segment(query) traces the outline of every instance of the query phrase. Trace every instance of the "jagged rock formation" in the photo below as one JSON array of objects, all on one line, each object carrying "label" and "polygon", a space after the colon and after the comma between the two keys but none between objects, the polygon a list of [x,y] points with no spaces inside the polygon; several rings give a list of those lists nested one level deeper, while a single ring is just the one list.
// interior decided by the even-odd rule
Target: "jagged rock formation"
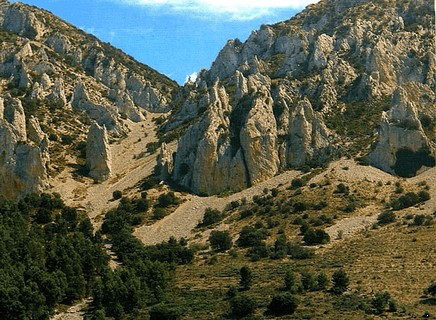
[{"label": "jagged rock formation", "polygon": [[34,192],[44,190],[48,185],[47,167],[50,159],[48,152],[48,141],[47,136],[41,129],[38,120],[32,116],[27,122],[27,126],[23,107],[20,100],[9,96],[0,97],[0,195],[7,198],[12,199],[22,196],[30,192]]},{"label": "jagged rock formation", "polygon": [[418,108],[405,89],[401,87],[395,91],[391,102],[392,108],[387,112],[383,112],[380,122],[379,135],[379,140],[374,151],[369,155],[372,164],[387,172],[397,174],[401,176],[413,176],[421,166],[435,166],[435,158],[430,156],[432,145],[425,133],[418,117]]},{"label": "jagged rock formation", "polygon": [[157,170],[158,171],[154,173],[162,180],[166,180],[171,176],[173,169],[173,153],[171,149],[165,144],[167,143],[162,143],[160,150],[160,152],[157,158],[157,167],[156,165]]},{"label": "jagged rock formation", "polygon": [[[426,160],[435,152],[434,130],[436,114],[434,87],[436,83],[434,10],[434,4],[427,0],[403,0],[384,2],[365,0],[326,0],[310,6],[290,20],[273,25],[262,25],[259,31],[254,31],[246,41],[230,40],[221,51],[209,70],[202,70],[195,83],[187,82],[176,101],[180,107],[163,126],[164,131],[191,124],[179,141],[171,179],[197,193],[215,193],[226,189],[243,188],[269,178],[288,166],[317,165],[340,155],[364,156],[368,154],[372,164],[386,171],[399,174],[405,162],[403,152],[410,149],[412,158],[418,157],[420,164],[435,165]],[[413,129],[404,127],[404,123],[412,124]],[[426,127],[421,124],[422,118],[426,119]],[[371,151],[371,144],[377,147]]]},{"label": "jagged rock formation", "polygon": [[[109,135],[114,139],[124,136],[128,130],[124,120],[143,121],[145,112],[168,112],[171,108],[170,103],[173,95],[178,91],[178,85],[173,81],[108,44],[74,27],[47,11],[17,2],[0,1],[0,90],[6,98],[5,108],[1,109],[5,150],[9,150],[4,158],[8,165],[0,169],[6,173],[14,176],[8,180],[16,187],[4,186],[0,188],[0,195],[23,195],[27,192],[38,190],[46,184],[50,174],[57,174],[65,168],[65,158],[67,154],[76,159],[77,164],[81,165],[81,146],[85,144],[87,130],[92,120],[107,128]],[[40,157],[39,164],[23,169],[31,160]],[[41,126],[49,138],[42,142],[37,136],[41,136]],[[51,161],[47,161],[48,149]],[[32,146],[26,148],[22,144]]]},{"label": "jagged rock formation", "polygon": [[97,180],[104,180],[108,179],[111,175],[111,155],[110,148],[107,131],[105,126],[100,126],[95,122],[93,122],[89,129],[86,146],[86,166],[89,171],[89,176]]}]

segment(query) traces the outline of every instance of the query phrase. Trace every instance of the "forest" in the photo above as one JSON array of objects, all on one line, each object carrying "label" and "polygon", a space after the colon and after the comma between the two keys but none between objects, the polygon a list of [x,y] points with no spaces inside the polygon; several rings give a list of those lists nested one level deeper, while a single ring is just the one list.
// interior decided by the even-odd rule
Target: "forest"
[{"label": "forest", "polygon": [[[183,241],[177,242],[173,239],[168,242],[155,246],[144,247],[141,242],[132,236],[131,218],[135,207],[127,200],[122,201],[119,207],[110,212],[103,226],[104,235],[101,231],[94,232],[92,224],[86,214],[64,204],[59,195],[41,194],[29,194],[18,202],[0,198],[0,284],[0,313],[3,319],[48,319],[60,305],[70,305],[86,297],[92,297],[92,301],[87,311],[86,319],[105,319],[105,317],[123,318],[126,314],[137,315],[143,306],[156,304],[164,299],[167,284],[176,265],[190,262],[193,257],[192,251],[186,248]],[[109,264],[110,257],[103,246],[109,239],[112,243],[112,249],[117,257],[118,265],[122,264],[122,268],[110,269]]]}]

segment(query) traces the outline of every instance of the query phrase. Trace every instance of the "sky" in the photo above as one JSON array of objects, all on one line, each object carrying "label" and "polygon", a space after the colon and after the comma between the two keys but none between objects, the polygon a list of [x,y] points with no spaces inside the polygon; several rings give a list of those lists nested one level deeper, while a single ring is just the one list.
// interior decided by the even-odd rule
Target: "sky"
[{"label": "sky", "polygon": [[194,80],[197,73],[203,68],[209,69],[220,50],[228,40],[238,38],[244,42],[253,30],[258,30],[261,24],[270,24],[290,19],[308,4],[319,0],[190,0],[36,0],[22,0],[22,2],[45,9],[89,33],[93,34],[103,41],[108,42],[141,62],[146,64],[183,85],[189,75]]}]

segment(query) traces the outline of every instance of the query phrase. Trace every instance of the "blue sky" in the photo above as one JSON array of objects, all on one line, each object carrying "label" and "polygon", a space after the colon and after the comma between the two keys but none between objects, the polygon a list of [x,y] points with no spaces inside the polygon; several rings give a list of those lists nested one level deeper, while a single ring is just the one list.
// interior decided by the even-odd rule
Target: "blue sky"
[{"label": "blue sky", "polygon": [[188,75],[194,75],[203,68],[209,69],[218,52],[226,43],[228,39],[238,38],[244,42],[252,31],[259,29],[261,24],[270,24],[289,19],[304,8],[308,4],[319,0],[191,0],[73,0],[24,0],[23,2],[45,9],[89,33],[93,34],[103,41],[108,42],[142,62],[182,84],[186,81]]}]

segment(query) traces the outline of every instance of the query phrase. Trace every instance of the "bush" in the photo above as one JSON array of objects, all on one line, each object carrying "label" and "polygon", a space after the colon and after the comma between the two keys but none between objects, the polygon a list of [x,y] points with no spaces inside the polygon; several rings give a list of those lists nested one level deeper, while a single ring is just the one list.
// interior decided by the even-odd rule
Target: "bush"
[{"label": "bush", "polygon": [[269,256],[270,252],[270,250],[266,243],[262,241],[260,241],[260,242],[256,244],[248,250],[247,251],[246,256],[250,257],[251,259],[251,261],[257,261],[261,259],[259,258],[265,258]]},{"label": "bush", "polygon": [[156,152],[160,145],[159,142],[149,142],[151,143],[147,143],[146,146],[147,152],[151,153],[149,154],[154,154]]},{"label": "bush", "polygon": [[232,246],[232,239],[228,231],[212,231],[209,237],[209,240],[211,248],[216,251],[224,251],[230,249]]},{"label": "bush", "polygon": [[296,287],[295,276],[291,269],[287,268],[285,271],[284,279],[285,289],[288,291],[294,292],[296,291]]},{"label": "bush", "polygon": [[162,208],[158,207],[156,208],[154,208],[153,212],[152,219],[157,220],[163,219],[167,214],[166,210]]},{"label": "bush", "polygon": [[313,250],[302,246],[300,244],[287,242],[287,254],[293,259],[305,259],[312,258],[315,254]]},{"label": "bush", "polygon": [[385,225],[391,223],[392,223],[396,220],[395,213],[389,210],[385,210],[384,212],[380,214],[377,218],[377,221],[379,225]]},{"label": "bush", "polygon": [[216,209],[206,208],[203,220],[199,225],[200,226],[209,226],[215,223],[220,221],[223,217],[222,213],[218,210]]},{"label": "bush", "polygon": [[250,287],[252,283],[253,275],[251,269],[246,265],[244,265],[240,270],[240,285],[244,290],[248,290]]},{"label": "bush", "polygon": [[332,278],[333,285],[331,289],[331,291],[335,294],[341,294],[344,292],[348,289],[349,281],[349,277],[347,276],[345,271],[341,268],[333,273]]},{"label": "bush", "polygon": [[157,206],[163,208],[167,207],[171,205],[176,205],[180,203],[180,199],[175,196],[174,192],[170,191],[170,192],[163,194],[161,194],[158,198],[158,202]]},{"label": "bush", "polygon": [[327,286],[329,282],[329,280],[326,274],[322,272],[317,276],[317,284],[318,290],[324,290]]},{"label": "bush", "polygon": [[349,194],[349,187],[344,185],[343,183],[339,183],[341,184],[337,185],[337,189],[333,192],[336,193],[345,194]]},{"label": "bush", "polygon": [[281,295],[278,295],[274,296],[267,308],[268,312],[274,315],[280,316],[281,315],[290,315],[294,313],[297,307],[299,302],[298,298],[290,294],[285,294]]},{"label": "bush", "polygon": [[315,291],[317,288],[317,282],[315,276],[312,272],[310,272],[303,270],[301,273],[301,280],[302,288],[306,291]]},{"label": "bush", "polygon": [[324,244],[329,242],[330,241],[330,237],[328,233],[327,233],[323,230],[319,229],[313,230],[314,229],[310,229],[304,234],[303,241],[305,241],[308,245],[319,244]]},{"label": "bush", "polygon": [[232,284],[231,284],[226,292],[226,296],[230,299],[231,299],[237,296],[238,294],[238,290],[236,286]]},{"label": "bush", "polygon": [[238,246],[242,247],[246,247],[253,246],[260,243],[261,241],[267,237],[265,229],[261,229],[257,230],[251,226],[245,226],[245,228],[244,226],[239,234],[239,237],[237,241],[236,241]]},{"label": "bush", "polygon": [[121,199],[122,197],[122,192],[118,190],[117,190],[113,192],[113,199],[116,200]]},{"label": "bush", "polygon": [[296,178],[291,181],[291,187],[292,189],[296,189],[304,186],[305,183],[304,182],[301,178]]},{"label": "bush", "polygon": [[381,314],[386,308],[390,299],[390,294],[386,291],[383,293],[376,293],[374,298],[371,301],[371,305],[374,310],[374,314]]},{"label": "bush", "polygon": [[419,202],[423,202],[429,200],[430,198],[430,194],[426,191],[423,190],[418,192],[418,196]]},{"label": "bush", "polygon": [[392,206],[394,210],[398,210],[410,207],[416,204],[420,201],[418,195],[413,192],[409,192],[404,195],[393,201]]},{"label": "bush", "polygon": [[249,297],[245,295],[239,295],[234,297],[230,300],[230,302],[231,312],[234,317],[240,318],[245,317],[251,315],[255,312],[257,305],[256,301]]}]

